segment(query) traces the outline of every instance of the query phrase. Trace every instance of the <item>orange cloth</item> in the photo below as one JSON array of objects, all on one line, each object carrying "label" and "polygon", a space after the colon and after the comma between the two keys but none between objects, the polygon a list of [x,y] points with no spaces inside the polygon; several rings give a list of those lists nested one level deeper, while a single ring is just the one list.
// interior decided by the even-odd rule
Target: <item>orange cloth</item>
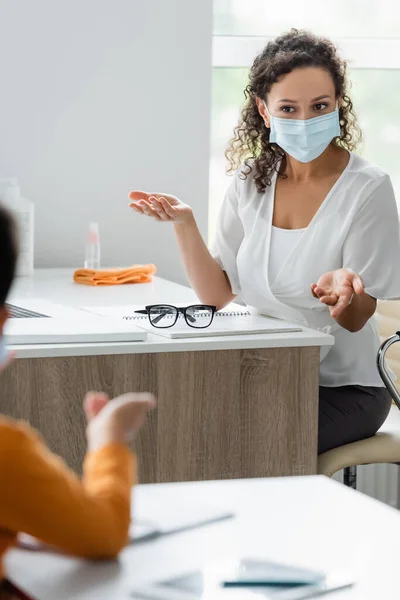
[{"label": "orange cloth", "polygon": [[128,268],[122,269],[99,270],[89,269],[79,269],[74,272],[74,281],[77,283],[94,286],[105,285],[115,285],[152,282],[152,277],[156,272],[156,267],[152,264],[148,264],[146,265],[134,265]]},{"label": "orange cloth", "polygon": [[82,481],[58,458],[50,452],[36,433],[26,425],[4,418],[0,418],[0,581],[2,577],[2,558],[7,549],[15,544],[17,532],[23,532],[73,555],[91,558],[113,558],[127,542],[130,519],[130,507],[131,487],[136,481],[136,460],[127,447],[121,444],[112,444],[86,456]]}]

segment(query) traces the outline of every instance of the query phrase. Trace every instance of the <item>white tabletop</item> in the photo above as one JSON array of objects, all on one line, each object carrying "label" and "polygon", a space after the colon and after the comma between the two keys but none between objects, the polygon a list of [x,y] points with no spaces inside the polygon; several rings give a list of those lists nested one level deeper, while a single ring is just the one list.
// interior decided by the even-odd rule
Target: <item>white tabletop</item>
[{"label": "white tabletop", "polygon": [[210,561],[239,557],[262,558],[329,572],[333,570],[349,570],[357,583],[355,588],[330,595],[331,600],[397,600],[400,596],[400,579],[398,573],[398,557],[400,553],[400,512],[321,476],[256,480],[207,482],[140,486],[136,491],[136,502],[138,507],[158,506],[157,515],[150,510],[147,518],[157,520],[168,507],[183,501],[210,504],[233,511],[237,515],[234,519],[150,542],[130,546],[123,551],[118,562],[97,564],[50,554],[13,550],[6,556],[6,570],[10,578],[38,600],[128,600],[134,588],[162,579],[177,576],[198,568]]},{"label": "white tabletop", "polygon": [[[196,296],[190,288],[156,277],[152,283],[94,287],[73,283],[73,269],[42,269],[36,271],[32,278],[17,278],[10,295],[10,302],[17,303],[19,298],[42,298],[52,302],[77,308],[90,307],[141,305],[160,303],[186,303],[197,302]],[[125,343],[51,344],[14,346],[18,358],[120,354],[233,349],[320,346],[329,346],[333,344],[333,337],[311,329],[304,328],[302,332],[260,335],[222,336],[210,338],[178,339],[173,340],[150,334],[145,342]]]}]

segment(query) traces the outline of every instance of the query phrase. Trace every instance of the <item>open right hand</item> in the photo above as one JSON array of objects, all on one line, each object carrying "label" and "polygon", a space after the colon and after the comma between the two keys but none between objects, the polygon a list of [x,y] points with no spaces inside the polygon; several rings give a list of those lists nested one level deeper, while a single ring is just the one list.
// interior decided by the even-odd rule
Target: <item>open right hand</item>
[{"label": "open right hand", "polygon": [[175,197],[170,195],[155,193],[149,193],[141,191],[133,191],[128,195],[132,202],[128,205],[137,213],[146,215],[152,217],[157,221],[172,222],[176,224],[188,223],[194,219],[192,210],[190,206],[185,204]]},{"label": "open right hand", "polygon": [[84,409],[88,423],[87,432],[89,451],[94,451],[113,443],[127,443],[132,440],[137,432],[141,427],[148,411],[155,407],[156,402],[154,396],[148,393],[129,393],[110,400],[107,394],[96,392],[89,392],[86,396],[84,402]]}]

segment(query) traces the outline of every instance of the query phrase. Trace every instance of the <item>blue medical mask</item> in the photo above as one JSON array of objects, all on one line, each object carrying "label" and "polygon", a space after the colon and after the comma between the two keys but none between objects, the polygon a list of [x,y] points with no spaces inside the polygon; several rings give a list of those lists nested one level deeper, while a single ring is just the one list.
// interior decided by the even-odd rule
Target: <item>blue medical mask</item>
[{"label": "blue medical mask", "polygon": [[334,138],[340,136],[339,112],[337,106],[334,112],[306,120],[285,118],[281,118],[270,115],[266,103],[264,102],[265,107],[270,119],[270,142],[278,145],[289,155],[300,162],[305,163],[311,162],[322,154]]},{"label": "blue medical mask", "polygon": [[5,345],[4,339],[3,335],[0,335],[0,369],[5,365],[7,364],[9,357],[9,353]]}]

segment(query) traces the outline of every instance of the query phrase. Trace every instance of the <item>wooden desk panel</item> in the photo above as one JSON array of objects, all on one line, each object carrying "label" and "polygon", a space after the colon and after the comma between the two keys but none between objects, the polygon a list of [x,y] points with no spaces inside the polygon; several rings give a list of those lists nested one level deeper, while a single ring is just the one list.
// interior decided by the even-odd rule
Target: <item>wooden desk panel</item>
[{"label": "wooden desk panel", "polygon": [[102,390],[113,396],[129,391],[150,391],[158,396],[158,406],[137,438],[136,447],[139,457],[141,482],[147,483],[158,482],[312,474],[316,472],[318,403],[319,347],[283,348],[73,357],[19,359],[3,374],[0,395],[0,413],[27,420],[42,434],[52,450],[62,456],[73,469],[80,473],[85,450],[85,423],[82,407],[83,395],[89,390]]}]

